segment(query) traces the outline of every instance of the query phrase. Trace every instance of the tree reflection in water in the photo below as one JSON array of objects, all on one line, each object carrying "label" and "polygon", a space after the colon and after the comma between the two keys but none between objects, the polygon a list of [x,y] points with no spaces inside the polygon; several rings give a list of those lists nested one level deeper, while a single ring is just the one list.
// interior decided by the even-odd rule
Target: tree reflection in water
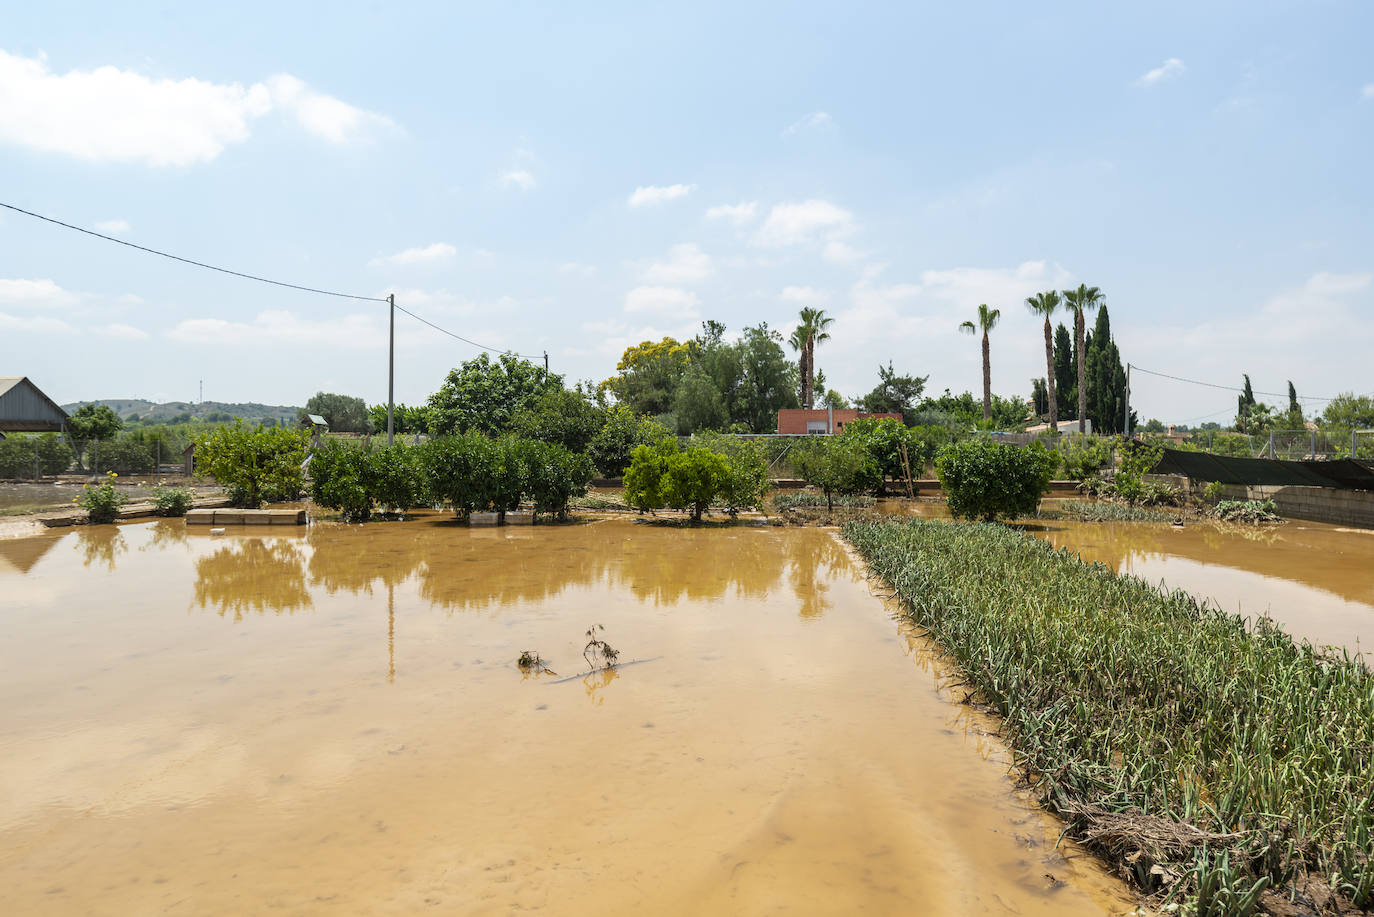
[{"label": "tree reflection in water", "polygon": [[129,548],[123,534],[117,526],[113,525],[84,526],[77,533],[77,548],[83,552],[83,565],[88,567],[98,563],[104,565],[108,571],[114,572],[116,568],[116,559]]},{"label": "tree reflection in water", "polygon": [[830,581],[849,561],[848,555],[832,535],[824,532],[808,532],[806,537],[794,537],[786,540],[790,584],[800,604],[799,615],[804,619],[820,618],[832,605],[827,596]]},{"label": "tree reflection in water", "polygon": [[271,542],[261,538],[244,538],[196,560],[195,600],[202,607],[216,607],[220,616],[232,611],[235,621],[241,620],[243,611],[290,613],[313,605],[306,583],[303,554],[299,548],[287,541],[278,539]]},{"label": "tree reflection in water", "polygon": [[155,552],[172,545],[186,543],[189,539],[184,520],[177,518],[160,519],[151,525],[151,537],[137,549],[141,552]]}]

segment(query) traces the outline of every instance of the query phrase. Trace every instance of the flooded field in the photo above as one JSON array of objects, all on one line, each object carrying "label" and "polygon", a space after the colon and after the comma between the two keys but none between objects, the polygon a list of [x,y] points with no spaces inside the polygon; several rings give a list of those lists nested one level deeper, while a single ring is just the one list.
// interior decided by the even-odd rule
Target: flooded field
[{"label": "flooded field", "polygon": [[1180,527],[1156,523],[1099,523],[1065,522],[1026,523],[1026,529],[1055,545],[1076,551],[1084,559],[1211,599],[1224,609],[1254,617],[1267,615],[1280,622],[1290,634],[1320,644],[1331,644],[1369,652],[1374,649],[1374,532],[1292,520],[1277,526],[1217,525],[1201,521]]},{"label": "flooded field", "polygon": [[[1133,901],[1087,858],[1055,851],[1056,824],[1016,795],[986,721],[953,701],[931,648],[896,622],[832,533],[814,529],[660,529],[618,520],[580,526],[470,531],[438,517],[363,526],[315,525],[299,534],[240,527],[217,539],[172,520],[0,541],[0,855],[0,913],[413,913],[633,913],[1122,914]],[[619,670],[584,676],[583,632],[594,623],[622,655]],[[557,674],[526,675],[513,664],[521,650],[537,650]]]}]

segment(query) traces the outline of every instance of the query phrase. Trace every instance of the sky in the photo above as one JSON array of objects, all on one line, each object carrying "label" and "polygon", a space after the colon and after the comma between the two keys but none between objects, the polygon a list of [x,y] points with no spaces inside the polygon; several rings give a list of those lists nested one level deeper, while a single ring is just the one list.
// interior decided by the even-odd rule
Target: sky
[{"label": "sky", "polygon": [[[359,4],[218,4],[27,4],[7,11],[0,37],[0,201],[176,255],[318,289],[385,298],[474,343],[543,358],[568,380],[608,378],[627,345],[694,334],[704,319],[790,331],[802,306],[823,307],[835,320],[815,359],[831,386],[850,398],[874,387],[879,364],[929,378],[928,390],[981,391],[980,343],[956,330],[983,302],[1002,311],[991,338],[993,391],[1024,397],[1046,369],[1041,327],[1023,303],[1034,292],[1086,283],[1103,289],[1123,361],[1154,372],[1235,387],[1248,372],[1257,391],[1282,393],[1291,379],[1311,413],[1337,392],[1374,392],[1374,5],[1358,1],[1193,3]],[[0,209],[0,375],[27,375],[59,402],[110,397],[210,401],[300,404],[321,389],[383,402],[387,396],[387,305],[275,287],[190,267]],[[420,403],[478,349],[399,313],[396,320],[396,400]],[[1235,393],[1134,372],[1132,398],[1139,415],[1181,424],[1231,419]]]}]

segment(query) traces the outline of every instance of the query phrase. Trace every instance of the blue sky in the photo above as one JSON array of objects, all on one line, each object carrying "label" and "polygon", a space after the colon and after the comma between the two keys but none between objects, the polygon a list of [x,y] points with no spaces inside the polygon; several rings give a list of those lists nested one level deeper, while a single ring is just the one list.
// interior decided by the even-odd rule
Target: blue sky
[{"label": "blue sky", "polygon": [[[1257,389],[1317,396],[1374,390],[1374,180],[1374,7],[1361,2],[1128,4],[331,4],[326,19],[287,5],[33,4],[7,13],[0,51],[0,200],[177,254],[311,286],[385,296],[445,327],[489,346],[542,355],[570,379],[606,377],[628,343],[691,334],[705,317],[738,328],[764,320],[786,333],[802,305],[822,306],[837,319],[816,360],[834,388],[851,397],[873,387],[879,362],[930,377],[930,389],[980,389],[979,345],[955,330],[984,301],[1004,313],[992,340],[994,391],[1024,395],[1045,368],[1040,330],[1021,302],[1034,291],[1086,282],[1104,289],[1123,358],[1149,369],[1233,385],[1248,371]],[[385,307],[266,287],[169,262],[0,212],[0,375],[28,374],[59,401],[104,397],[193,400],[202,378],[207,400],[301,403],[319,389],[386,398]],[[475,349],[398,316],[397,400],[419,402]],[[1140,415],[1182,422],[1229,418],[1235,396],[1149,377],[1133,390]]]}]

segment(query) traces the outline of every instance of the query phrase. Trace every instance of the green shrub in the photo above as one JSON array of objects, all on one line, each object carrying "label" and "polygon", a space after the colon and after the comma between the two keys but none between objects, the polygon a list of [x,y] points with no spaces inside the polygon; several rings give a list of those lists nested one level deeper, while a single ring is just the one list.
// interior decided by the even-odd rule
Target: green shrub
[{"label": "green shrub", "polygon": [[860,442],[878,468],[877,489],[880,494],[885,492],[886,480],[905,481],[909,470],[912,481],[919,477],[935,452],[935,439],[929,432],[923,433],[908,427],[895,418],[862,418],[848,423],[839,438]]},{"label": "green shrub", "polygon": [[10,436],[0,441],[0,478],[21,479],[32,477],[39,468],[33,442],[29,437]]},{"label": "green shrub", "polygon": [[1277,513],[1273,500],[1222,500],[1209,512],[1213,517],[1225,521],[1255,523],[1284,521]]},{"label": "green shrub", "polygon": [[170,486],[160,486],[153,489],[151,495],[155,514],[164,517],[177,517],[184,516],[194,503],[194,493],[186,488]]},{"label": "green shrub", "polygon": [[613,406],[606,411],[605,420],[600,429],[592,436],[587,448],[587,453],[601,474],[608,477],[622,476],[630,465],[632,454],[637,447],[656,443],[670,437],[668,429],[647,416],[638,414],[624,404]]},{"label": "green shrub", "polygon": [[805,482],[821,489],[825,495],[828,509],[833,510],[833,498],[835,494],[849,494],[880,489],[882,475],[879,464],[870,454],[866,444],[861,437],[829,436],[817,437],[794,450],[793,467]]},{"label": "green shrub", "polygon": [[533,502],[536,513],[554,514],[560,519],[566,519],[569,501],[585,495],[594,471],[591,459],[587,456],[573,452],[559,444],[535,441],[523,441],[524,488]]},{"label": "green shrub", "polygon": [[727,476],[719,496],[733,516],[741,510],[756,508],[762,506],[770,486],[769,464],[759,441],[712,433],[698,435],[697,439],[704,447],[726,457],[728,465]]},{"label": "green shrub", "polygon": [[1114,477],[1115,492],[1118,497],[1132,504],[1142,503],[1147,497],[1156,498],[1158,491],[1149,491],[1142,478],[1157,465],[1163,453],[1162,447],[1136,439],[1117,438],[1118,461]]},{"label": "green shrub", "polygon": [[828,497],[824,494],[807,491],[774,494],[773,504],[780,510],[799,508],[814,508],[823,506],[833,510],[834,506],[853,508],[864,508],[873,506],[876,502],[875,498],[869,495],[851,494],[838,494]]},{"label": "green shrub", "polygon": [[485,509],[492,502],[492,489],[489,470],[494,461],[495,445],[489,438],[476,433],[468,433],[433,439],[419,447],[422,462],[426,472],[426,486],[432,501],[448,503],[459,515],[466,515],[478,509]]},{"label": "green shrub", "polygon": [[1087,436],[1063,435],[1058,444],[1059,469],[1065,480],[1083,481],[1095,475],[1111,461],[1111,441]]},{"label": "green shrub", "polygon": [[82,494],[73,501],[88,512],[89,522],[93,524],[111,523],[116,519],[122,506],[128,502],[126,497],[116,489],[114,482],[118,475],[114,472],[108,472],[105,480],[98,485],[84,485]]},{"label": "green shrub", "polygon": [[1226,485],[1219,482],[1210,482],[1203,487],[1202,492],[1202,497],[1203,501],[1214,504],[1220,502],[1224,497]]},{"label": "green shrub", "polygon": [[1047,491],[1056,458],[1036,442],[1022,448],[994,442],[983,436],[944,446],[937,455],[936,467],[951,513],[956,517],[989,521],[1031,514],[1035,511],[1041,498]]},{"label": "green shrub", "polygon": [[420,448],[399,443],[382,447],[368,452],[364,477],[365,485],[372,499],[391,513],[404,513],[426,502],[426,490],[425,477]]},{"label": "green shrub", "polygon": [[347,522],[365,522],[371,513],[373,499],[368,487],[369,467],[369,456],[363,449],[334,440],[326,440],[312,453],[309,465],[310,481],[309,494],[316,504],[339,512]]},{"label": "green shrub", "polygon": [[274,502],[297,499],[303,488],[303,469],[310,435],[308,431],[286,428],[247,428],[237,421],[233,426],[222,426],[196,440],[195,464],[197,473],[211,477],[226,490],[235,505],[252,508],[260,507],[265,500]]},{"label": "green shrub", "polygon": [[117,471],[136,474],[149,473],[155,470],[155,455],[150,444],[129,436],[121,436],[117,438],[93,443],[89,448],[91,470],[98,472]]},{"label": "green shrub", "polygon": [[660,487],[671,457],[680,452],[676,439],[667,438],[652,444],[643,444],[634,448],[631,454],[629,466],[624,470],[623,481],[625,502],[643,513],[667,506]]},{"label": "green shrub", "polygon": [[692,521],[699,522],[712,501],[722,493],[730,473],[730,463],[724,456],[701,447],[693,447],[669,456],[659,488],[663,501],[669,506],[690,512]]}]

